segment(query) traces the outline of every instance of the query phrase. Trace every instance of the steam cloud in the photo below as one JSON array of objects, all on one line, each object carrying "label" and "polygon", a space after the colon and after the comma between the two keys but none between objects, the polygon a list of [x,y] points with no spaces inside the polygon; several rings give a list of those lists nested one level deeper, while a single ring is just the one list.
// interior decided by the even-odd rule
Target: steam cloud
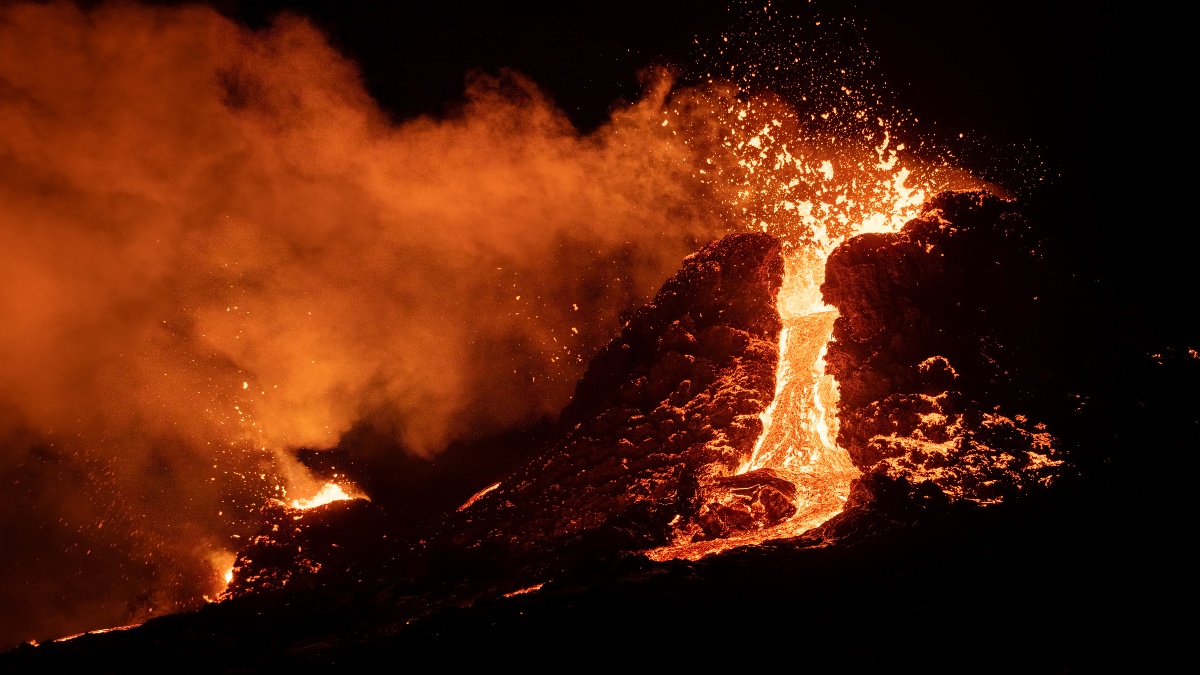
[{"label": "steam cloud", "polygon": [[462,109],[444,119],[421,118],[394,125],[367,94],[356,69],[302,19],[284,16],[263,32],[251,32],[209,9],[10,4],[0,7],[0,478],[0,644],[131,621],[193,604],[220,587],[218,559],[274,486],[304,487],[285,449],[332,446],[354,422],[366,418],[388,428],[414,453],[433,455],[454,439],[475,437],[553,414],[565,404],[588,356],[617,328],[619,312],[647,297],[690,251],[720,233],[721,206],[692,178],[692,152],[661,123],[665,84],[591,134],[581,136],[536,88],[516,75],[472,80]]}]

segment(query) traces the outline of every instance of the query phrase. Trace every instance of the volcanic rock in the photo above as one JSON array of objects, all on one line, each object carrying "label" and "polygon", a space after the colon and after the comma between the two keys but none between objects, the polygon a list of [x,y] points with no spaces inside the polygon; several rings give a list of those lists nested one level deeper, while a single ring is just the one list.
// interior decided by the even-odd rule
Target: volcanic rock
[{"label": "volcanic rock", "polygon": [[263,527],[238,554],[234,564],[232,580],[224,597],[237,597],[259,592],[279,590],[290,584],[303,583],[319,573],[326,582],[335,577],[353,575],[356,567],[381,557],[386,540],[387,518],[381,509],[365,499],[346,499],[307,509],[290,508],[279,500],[268,500],[262,509]]},{"label": "volcanic rock", "polygon": [[795,514],[797,510],[797,488],[795,483],[780,476],[771,468],[764,468],[741,474],[714,478],[700,488],[698,501],[700,506],[695,519],[704,532],[698,539],[727,537],[737,532],[764,528],[783,521]]},{"label": "volcanic rock", "polygon": [[781,249],[775,237],[757,233],[730,235],[690,256],[650,303],[635,312],[616,337],[590,363],[559,423],[560,435],[453,511],[395,534],[400,522],[370,502],[346,499],[308,510],[291,509],[274,500],[263,508],[264,527],[238,555],[227,597],[361,579],[399,572],[411,578],[433,579],[480,589],[492,580],[520,579],[530,565],[570,566],[575,561],[652,548],[679,536],[721,537],[740,530],[763,528],[795,513],[796,486],[766,470],[732,477],[762,431],[760,415],[773,399],[781,324],[774,304],[783,272]]},{"label": "volcanic rock", "polygon": [[1055,440],[1043,420],[1053,406],[1048,397],[1061,390],[1048,381],[1054,370],[1041,343],[1044,310],[1054,285],[1043,261],[1040,241],[1014,204],[984,192],[941,194],[930,202],[919,217],[894,234],[867,234],[847,241],[829,257],[822,293],[839,311],[827,357],[828,370],[840,383],[838,442],[867,476],[856,488],[849,505],[871,501],[900,490],[927,502],[933,489],[951,500],[991,503],[1053,480],[1063,462]]},{"label": "volcanic rock", "polygon": [[[669,542],[675,526],[695,520],[701,507],[701,485],[717,489],[750,452],[763,427],[759,416],[773,398],[781,323],[774,305],[783,272],[780,244],[768,234],[735,234],[708,245],[685,260],[682,270],[666,282],[650,304],[638,310],[615,338],[592,361],[563,417],[564,437],[455,512],[423,530],[415,549],[436,559],[480,555],[494,571],[498,560],[518,561],[550,557],[603,555],[625,550],[642,550]],[[753,494],[751,509],[735,519],[732,511],[703,516],[715,532],[746,526],[755,518],[777,518],[788,511],[792,492],[764,474],[734,486]]]},{"label": "volcanic rock", "polygon": [[[961,507],[981,491],[949,471],[928,480],[929,458],[917,464],[918,441],[945,445],[949,459],[971,462],[1021,457],[1040,419],[1057,432],[1070,417],[1054,414],[1065,392],[1063,360],[1045,341],[1071,317],[1053,288],[1019,242],[1029,235],[1009,203],[976,194],[941,196],[912,228],[896,236],[852,239],[831,260],[826,298],[842,309],[829,367],[843,381],[842,440],[867,474],[853,486],[845,512],[801,538],[738,548],[696,561],[652,562],[638,555],[586,560],[534,580],[503,573],[463,593],[462,565],[432,580],[396,566],[376,576],[258,593],[151,620],[142,627],[84,635],[0,654],[0,672],[141,672],[173,663],[208,672],[320,672],[370,669],[395,661],[411,666],[490,668],[511,664],[560,668],[585,660],[613,667],[746,667],[750,634],[754,657],[795,663],[797,635],[818,648],[804,660],[827,656],[831,667],[892,671],[914,647],[938,638],[922,663],[937,671],[1100,672],[1125,662],[1165,671],[1185,657],[1192,636],[1177,610],[1195,599],[1190,532],[1199,357],[1192,347],[1173,353],[1138,346],[1157,368],[1176,367],[1155,379],[1107,379],[1103,401],[1142,401],[1148,391],[1171,401],[1151,414],[1132,403],[1113,408],[1103,432],[1124,423],[1131,442],[1110,468],[989,509]],[[560,441],[453,515],[417,530],[413,540],[444,528],[469,535],[457,555],[551,557],[583,538],[546,529],[544,547],[519,528],[512,543],[493,535],[526,512],[546,523],[551,483],[523,473],[543,465],[561,468],[558,480],[581,486],[602,460],[605,448],[623,458],[637,426],[605,412],[655,401],[617,398],[639,377],[666,383],[682,374],[652,349],[624,375],[593,362],[593,398],[581,391]],[[614,535],[593,551],[614,551],[663,524],[628,507],[606,493],[593,492],[594,511],[573,506],[572,517],[594,512],[607,519],[588,533]],[[773,489],[786,492],[768,473],[729,474],[698,480],[690,502],[698,522],[705,522],[706,489],[721,489],[769,509]],[[645,335],[695,358],[702,341],[679,314]],[[584,444],[579,432],[610,422],[610,445]],[[336,502],[322,512],[330,518],[367,507],[363,502]],[[1066,330],[1064,345],[1090,344],[1091,332]],[[1138,546],[1114,545],[1113,532],[1138,532]],[[994,473],[1012,489],[1031,474],[1018,474]],[[315,508],[299,522],[318,526],[326,517]],[[690,386],[671,406],[693,404]],[[1012,420],[985,428],[988,413]],[[276,537],[282,561],[288,544],[300,542]],[[922,270],[919,286],[907,273]]]}]

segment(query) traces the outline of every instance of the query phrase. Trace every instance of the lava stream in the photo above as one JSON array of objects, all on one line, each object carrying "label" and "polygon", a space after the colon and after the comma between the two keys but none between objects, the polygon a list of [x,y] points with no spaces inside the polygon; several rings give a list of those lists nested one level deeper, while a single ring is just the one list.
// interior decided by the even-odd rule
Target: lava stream
[{"label": "lava stream", "polygon": [[943,171],[918,168],[917,175],[898,163],[904,144],[893,144],[889,124],[880,118],[877,126],[842,134],[844,143],[807,126],[794,110],[773,100],[753,100],[728,108],[727,134],[711,163],[726,168],[736,196],[731,204],[742,211],[746,229],[768,232],[782,240],[786,270],[776,303],[782,324],[774,399],[762,414],[763,430],[751,453],[736,470],[736,475],[767,468],[796,485],[796,513],[784,522],[736,534],[728,538],[694,541],[681,530],[675,542],[647,553],[652,559],[697,558],[739,546],[802,534],[840,513],[859,472],[837,442],[838,383],[825,372],[825,357],[838,311],[824,302],[821,292],[827,258],[844,241],[859,234],[895,232],[921,212],[927,194],[971,183],[974,179],[942,167]]}]

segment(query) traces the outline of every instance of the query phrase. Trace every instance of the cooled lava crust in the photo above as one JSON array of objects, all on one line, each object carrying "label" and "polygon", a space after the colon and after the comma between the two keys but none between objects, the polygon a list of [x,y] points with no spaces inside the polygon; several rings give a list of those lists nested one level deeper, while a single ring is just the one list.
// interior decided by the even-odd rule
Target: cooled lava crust
[{"label": "cooled lava crust", "polygon": [[734,472],[763,430],[759,416],[773,398],[781,324],[774,305],[784,269],[779,242],[769,234],[734,234],[712,243],[686,259],[682,269],[665,283],[652,302],[638,310],[615,338],[591,362],[562,418],[563,438],[500,480],[499,486],[420,531],[412,553],[435,567],[447,559],[473,558],[492,571],[541,562],[561,567],[565,561],[636,551],[667,543],[674,527],[695,519],[700,506],[699,488]]},{"label": "cooled lava crust", "polygon": [[851,505],[872,500],[871,491],[888,483],[922,501],[995,503],[1050,484],[1062,470],[1064,454],[1056,437],[1062,418],[1075,404],[1064,390],[1062,367],[1052,359],[1052,326],[1063,319],[1056,314],[1064,286],[1046,260],[1045,245],[1013,203],[983,192],[940,194],[897,234],[866,234],[849,240],[829,257],[822,293],[839,310],[827,356],[828,370],[840,383],[838,441],[865,476],[851,496]]},{"label": "cooled lava crust", "polygon": [[[465,505],[379,548],[387,569],[414,576],[458,570],[460,578],[536,580],[583,560],[663,545],[678,529],[691,526],[702,536],[768,525],[794,513],[794,486],[765,472],[730,479],[763,430],[760,415],[773,399],[781,324],[775,305],[784,270],[781,249],[775,237],[761,233],[727,235],[690,256],[649,303],[635,312],[618,335],[591,362],[561,420],[562,436]],[[362,565],[346,559],[345,543],[335,549],[325,522],[351,506],[334,503],[311,515],[301,514],[321,536],[305,542],[305,525],[284,512],[264,512],[270,525],[239,557],[231,593],[236,596],[279,588],[285,583],[325,583],[331,575],[362,575]],[[753,494],[741,511],[713,507],[723,489]],[[382,529],[354,527],[356,538],[381,539]]]}]

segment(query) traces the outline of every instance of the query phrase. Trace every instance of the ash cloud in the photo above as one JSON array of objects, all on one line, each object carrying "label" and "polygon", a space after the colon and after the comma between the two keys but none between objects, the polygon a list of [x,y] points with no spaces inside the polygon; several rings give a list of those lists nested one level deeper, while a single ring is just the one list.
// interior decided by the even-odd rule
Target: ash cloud
[{"label": "ash cloud", "polygon": [[593,134],[580,135],[533,85],[516,74],[472,79],[461,109],[445,118],[391,122],[365,91],[356,68],[303,19],[282,15],[267,30],[252,32],[203,7],[151,8],[122,4],[86,11],[69,4],[10,4],[0,7],[0,359],[0,565],[0,644],[123,623],[193,605],[221,588],[219,564],[266,496],[309,488],[288,449],[329,446],[364,417],[393,430],[401,445],[428,457],[457,439],[470,439],[558,413],[589,357],[617,329],[619,313],[650,295],[689,252],[722,232],[724,206],[693,179],[693,154],[661,121],[668,84],[660,84]]}]

